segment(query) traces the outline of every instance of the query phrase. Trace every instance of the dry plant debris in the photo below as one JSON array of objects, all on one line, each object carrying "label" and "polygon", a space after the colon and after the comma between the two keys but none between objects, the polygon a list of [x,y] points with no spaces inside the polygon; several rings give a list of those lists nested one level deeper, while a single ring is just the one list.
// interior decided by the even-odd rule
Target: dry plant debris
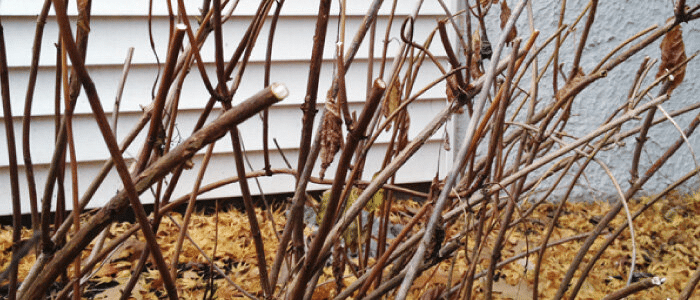
[{"label": "dry plant debris", "polygon": [[[654,205],[635,220],[635,232],[638,243],[636,273],[639,278],[658,276],[666,279],[664,284],[634,295],[627,299],[675,299],[700,261],[700,193],[685,196],[675,193]],[[215,215],[193,214],[189,235],[235,283],[253,294],[262,296],[254,247],[245,214],[234,209],[218,214],[218,233],[215,234]],[[115,251],[89,281],[85,290],[84,299],[114,299],[128,280],[145,245],[142,236],[130,238]],[[631,258],[629,231],[626,231],[605,253],[587,279],[577,299],[600,299],[612,292],[624,287]],[[211,273],[207,260],[190,242],[186,242],[180,260],[177,281],[180,295],[186,299],[202,298],[213,273],[214,298],[233,299],[243,298],[242,294],[215,272]],[[464,250],[460,250],[453,259],[448,259],[427,271],[415,281],[411,299],[434,299],[444,291],[448,285],[460,281],[468,266]],[[497,271],[494,291],[497,299],[531,299],[535,254],[505,265]],[[537,247],[541,236],[556,208],[555,204],[541,204],[528,219],[508,234],[502,254],[504,260]],[[597,217],[608,211],[611,204],[604,202],[567,203],[550,241],[567,238],[593,229]],[[571,260],[580,246],[580,239],[549,248],[546,252],[540,280],[540,296],[547,300],[553,296]],[[152,299],[163,295],[160,274],[149,263],[132,294],[132,299]],[[166,217],[157,234],[164,256],[167,260],[172,257],[179,227]],[[397,224],[406,224],[422,205],[412,200],[396,201],[392,209],[391,221]],[[273,252],[278,244],[270,220],[258,209],[257,213],[268,258],[268,264],[272,264]],[[331,265],[324,269],[314,299],[330,299],[337,293]],[[4,226],[0,232],[0,264],[4,270],[9,264],[11,256],[11,229]],[[19,279],[23,280],[35,259],[33,253],[23,259],[19,269]],[[459,234],[465,225],[463,219],[446,228],[446,241]],[[477,275],[488,267],[489,249],[484,248],[478,258]],[[113,237],[125,232],[133,223],[114,223],[110,231]],[[484,246],[490,246],[500,225],[492,219],[486,219],[492,229]],[[282,228],[286,220],[282,210],[272,211],[276,228]],[[344,281],[346,287],[357,278],[346,267]],[[648,199],[639,199],[629,204],[634,212],[644,205]],[[482,282],[477,281],[474,286],[473,297],[479,298],[482,294]],[[625,218],[620,214],[611,224],[609,231],[623,223]],[[474,245],[474,234],[470,234],[467,245],[469,256]],[[173,219],[178,223],[183,220],[180,214],[172,214]],[[31,232],[24,229],[22,238],[31,238]],[[218,236],[217,253],[212,253]],[[307,227],[306,235],[312,235],[312,229]],[[525,211],[528,204],[523,204],[520,211]],[[91,246],[82,253],[88,256]],[[599,237],[599,243],[606,238],[604,234]],[[694,296],[700,297],[700,291],[696,290]]]},{"label": "dry plant debris", "polygon": [[673,72],[669,79],[672,83],[669,87],[669,93],[671,93],[683,80],[685,76],[686,66],[680,64],[687,59],[682,33],[680,25],[676,25],[665,35],[660,45],[661,53],[661,62],[656,78],[660,77],[664,75],[675,67],[681,65],[679,69]]}]

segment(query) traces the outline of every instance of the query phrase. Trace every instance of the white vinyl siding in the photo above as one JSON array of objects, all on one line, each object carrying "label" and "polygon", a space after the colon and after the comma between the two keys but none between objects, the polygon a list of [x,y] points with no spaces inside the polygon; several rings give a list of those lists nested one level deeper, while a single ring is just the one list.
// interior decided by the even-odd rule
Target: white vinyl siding
[{"label": "white vinyl siding", "polygon": [[[149,44],[148,29],[148,1],[93,1],[90,37],[86,62],[109,119],[128,47],[135,47],[131,70],[126,82],[121,104],[117,140],[121,141],[141,115],[141,108],[151,103],[151,91],[158,67]],[[318,1],[286,1],[279,20],[274,42],[271,81],[283,83],[290,89],[289,97],[270,109],[270,148],[273,168],[287,168],[271,140],[276,139],[295,168],[301,125],[301,109],[307,83]],[[42,1],[0,1],[0,11],[7,45],[13,118],[16,137],[23,213],[28,213],[29,209],[21,146],[21,127],[35,25]],[[53,107],[57,29],[55,18],[49,16],[44,33],[39,73],[32,111],[31,138],[31,151],[36,173],[37,193],[41,196],[48,167],[53,151],[54,128]],[[81,195],[109,156],[86,99],[82,94],[75,109],[74,130],[79,166],[79,185]],[[183,138],[189,137],[201,109],[209,98],[196,67],[192,69],[183,87],[177,129]],[[234,98],[234,104],[259,91],[263,84],[265,50],[269,29],[267,25],[262,30],[238,91]],[[420,100],[409,106],[411,121],[410,138],[416,135],[444,106],[444,85],[440,84],[426,93]],[[258,6],[259,1],[240,1],[234,14],[224,27],[224,52],[227,61],[235,49]],[[347,74],[348,96],[352,110],[359,111],[365,98],[368,57],[367,44],[365,40]],[[397,182],[414,182],[429,181],[436,171],[416,161],[422,157],[436,160],[441,147],[441,134],[437,134],[397,175]],[[338,17],[337,1],[334,1],[327,34],[323,65],[319,82],[319,109],[325,100],[325,94],[331,84]],[[205,184],[235,175],[235,164],[230,153],[230,141],[226,137],[217,143],[213,157],[205,177]],[[260,118],[254,116],[239,127],[253,169],[262,169],[263,161]],[[168,19],[164,1],[154,1],[153,32],[160,61],[164,62],[168,31]],[[414,38],[421,43],[434,28],[436,16],[443,13],[437,2],[426,2],[416,23]],[[348,1],[346,39],[346,47],[352,39],[371,1]],[[293,175],[278,175],[260,179],[265,194],[293,191]],[[110,199],[122,185],[113,170],[91,202],[90,207],[100,206]],[[0,133],[0,190],[9,191],[9,170],[4,128]],[[370,153],[365,175],[369,176],[378,171],[390,132],[378,140],[380,145]],[[379,57],[391,2],[387,1],[380,11],[376,40],[375,57]],[[195,168],[182,175],[174,197],[187,193],[192,187],[202,154],[195,158]],[[440,75],[438,69],[427,60],[414,88],[414,93]],[[414,1],[399,1],[391,37],[396,37],[404,16],[413,11]],[[201,52],[211,79],[215,79],[213,60],[213,38],[209,37]],[[236,184],[208,193],[205,197],[228,197],[240,195]],[[143,140],[143,132],[125,153],[125,158],[133,158],[138,152]],[[9,192],[2,193],[0,215],[11,213]],[[196,15],[201,1],[185,1],[189,15]],[[431,51],[443,61],[444,52],[436,36]],[[387,55],[392,56],[398,43],[393,39]],[[152,201],[147,191],[141,199],[145,202]],[[251,182],[252,193],[258,194],[257,187]],[[66,194],[70,196],[70,183],[66,182]],[[76,15],[74,4],[68,14]],[[375,63],[375,75],[379,67],[378,59]]]}]

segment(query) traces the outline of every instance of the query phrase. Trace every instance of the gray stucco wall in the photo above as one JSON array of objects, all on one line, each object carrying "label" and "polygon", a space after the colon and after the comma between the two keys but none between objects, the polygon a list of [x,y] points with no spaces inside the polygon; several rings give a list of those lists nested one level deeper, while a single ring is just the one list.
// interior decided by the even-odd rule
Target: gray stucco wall
[{"label": "gray stucco wall", "polygon": [[[586,73],[592,70],[605,55],[621,43],[638,32],[653,25],[663,26],[667,18],[673,16],[673,0],[628,1],[600,1],[595,19],[581,59],[581,66]],[[624,103],[637,71],[645,56],[660,60],[660,39],[608,73],[607,77],[595,82],[576,98],[572,112],[577,115],[567,127],[568,133],[574,136],[581,136],[599,126],[620,104]],[[601,167],[593,163],[587,169],[572,197],[583,199],[604,199],[618,196],[611,181]],[[643,193],[659,192],[669,184],[695,167],[688,145],[684,145],[647,185]],[[696,59],[688,64],[684,82],[673,93],[671,99],[661,106],[669,112],[700,101],[700,85],[697,78],[700,71],[700,62]],[[680,135],[669,121],[650,130],[647,146],[640,161],[640,173],[644,172]],[[635,145],[634,139],[629,140],[597,156],[608,165],[624,191],[628,186],[632,154]],[[541,32],[537,46],[556,31],[561,5],[560,1],[532,1],[535,28]],[[570,71],[573,59],[574,49],[580,38],[586,15],[561,48],[559,60],[566,72]],[[700,24],[696,21],[682,26],[686,52],[688,57],[700,49]],[[494,5],[488,16],[487,25],[491,42],[495,43],[499,33],[499,5]],[[572,24],[590,1],[568,1],[564,24]],[[553,100],[551,68],[541,82],[538,97],[542,104]],[[526,9],[517,24],[519,35],[527,37],[530,31]],[[675,119],[683,130],[698,112],[691,112]],[[543,67],[553,48],[548,46],[540,56],[539,69]],[[694,151],[700,151],[700,139],[697,134],[688,138]],[[643,87],[652,82],[658,69],[658,61],[643,83]],[[681,189],[692,192],[698,188],[697,180],[692,180]],[[455,125],[455,137],[466,127],[466,119]],[[639,120],[623,128],[628,129],[641,124]],[[518,1],[508,1],[512,9]],[[655,96],[659,88],[654,88],[650,93]],[[563,86],[564,80],[559,78],[559,87]],[[663,115],[657,111],[657,118]]]}]

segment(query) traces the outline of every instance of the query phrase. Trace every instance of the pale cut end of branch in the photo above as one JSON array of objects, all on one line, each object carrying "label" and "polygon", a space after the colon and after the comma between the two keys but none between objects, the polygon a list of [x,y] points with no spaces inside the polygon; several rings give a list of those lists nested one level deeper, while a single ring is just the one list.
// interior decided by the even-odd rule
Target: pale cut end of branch
[{"label": "pale cut end of branch", "polygon": [[283,84],[277,83],[273,83],[270,88],[272,93],[277,99],[281,100],[287,97],[289,93],[289,92],[285,85]]},{"label": "pale cut end of branch", "polygon": [[187,26],[185,24],[181,23],[180,23],[176,25],[176,30],[180,30],[183,31],[187,29]]},{"label": "pale cut end of branch", "polygon": [[662,277],[653,277],[651,280],[652,284],[657,285],[657,286],[663,284],[666,280],[666,278]]},{"label": "pale cut end of branch", "polygon": [[381,79],[379,78],[374,81],[374,86],[375,88],[386,89],[386,83]]}]

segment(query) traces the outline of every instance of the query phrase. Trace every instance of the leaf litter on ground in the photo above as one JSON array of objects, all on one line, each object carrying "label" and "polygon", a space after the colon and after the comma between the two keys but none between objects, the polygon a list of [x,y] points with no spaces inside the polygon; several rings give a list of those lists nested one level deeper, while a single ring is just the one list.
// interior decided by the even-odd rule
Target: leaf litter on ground
[{"label": "leaf litter on ground", "polygon": [[[634,220],[635,233],[638,244],[635,276],[639,278],[654,276],[666,278],[666,283],[626,298],[631,299],[657,299],[676,298],[700,263],[700,193],[688,195],[673,192]],[[242,288],[255,295],[262,296],[255,250],[245,213],[233,208],[218,215],[218,245],[214,254],[215,234],[215,216],[198,213],[193,215],[189,231],[191,237],[227,276]],[[486,220],[493,223],[481,254],[475,259],[465,259],[465,247],[454,254],[454,258],[443,261],[416,279],[411,292],[411,299],[432,299],[444,291],[448,285],[460,281],[469,268],[468,261],[477,261],[476,274],[486,270],[499,224],[491,220]],[[145,244],[141,235],[137,234],[123,243],[87,283],[84,295],[84,299],[111,299],[118,296],[131,275]],[[577,299],[598,299],[625,286],[631,260],[630,237],[627,229],[606,251],[586,279]],[[243,298],[242,294],[217,273],[211,273],[209,263],[190,241],[185,241],[178,266],[177,285],[181,296],[187,299],[202,298],[208,287],[208,282],[213,275],[214,298],[223,299]],[[545,203],[538,206],[528,218],[509,232],[503,247],[501,261],[537,247],[556,207],[556,203]],[[493,287],[496,299],[531,299],[535,253],[505,265],[497,270]],[[550,242],[584,233],[594,228],[597,218],[611,209],[608,202],[573,202],[565,205]],[[553,297],[560,282],[583,241],[579,239],[548,248],[544,256],[538,293],[544,300]],[[258,209],[257,214],[266,251],[266,262],[272,265],[278,242],[274,230],[281,231],[286,221],[283,209],[273,211],[274,224]],[[164,295],[159,273],[149,262],[132,294],[132,299],[149,299]],[[173,254],[179,227],[165,217],[156,236],[167,261]],[[393,204],[390,219],[394,224],[407,224],[423,204],[410,200],[397,200]],[[327,266],[321,276],[313,299],[328,299],[336,295],[335,281],[331,266]],[[11,227],[5,226],[0,231],[0,266],[4,269],[9,265],[11,257]],[[619,215],[596,241],[595,250],[613,230],[625,222],[624,215]],[[19,280],[23,280],[36,258],[32,253],[22,260],[19,269]],[[446,228],[446,241],[463,231],[466,222],[462,219]],[[112,224],[110,230],[112,239],[125,231],[134,224],[124,222]],[[482,278],[474,283],[473,296],[477,299],[483,296],[484,282]],[[651,199],[643,198],[629,202],[631,210],[636,211]],[[343,283],[347,286],[357,279],[346,267]],[[471,257],[475,234],[470,233],[466,249]],[[32,238],[32,231],[23,228],[22,239]],[[173,212],[172,217],[179,224],[182,220],[182,215]],[[82,253],[84,258],[90,254],[91,246]],[[309,226],[304,233],[309,237],[313,231]],[[700,291],[696,288],[694,296],[700,298]],[[525,212],[527,204],[523,204],[520,210]]]}]

